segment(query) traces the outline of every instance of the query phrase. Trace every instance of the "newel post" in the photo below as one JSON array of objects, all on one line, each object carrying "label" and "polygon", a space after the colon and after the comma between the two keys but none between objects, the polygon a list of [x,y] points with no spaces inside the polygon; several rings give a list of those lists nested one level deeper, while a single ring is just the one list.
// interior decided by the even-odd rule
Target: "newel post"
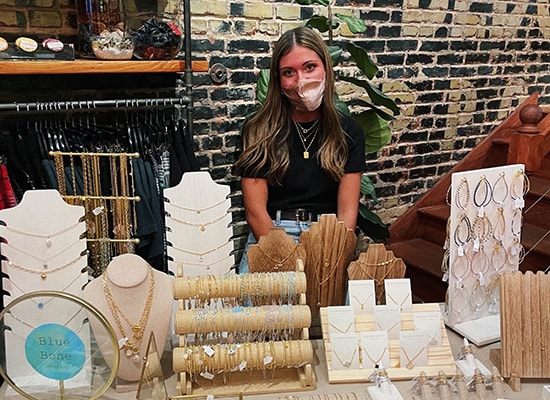
[{"label": "newel post", "polygon": [[531,171],[538,170],[541,165],[541,161],[544,155],[542,154],[544,138],[539,132],[538,124],[544,116],[542,109],[536,104],[527,104],[520,112],[519,117],[522,124],[516,132],[512,133],[508,153],[507,164],[513,164],[520,163],[525,165],[525,171]]}]

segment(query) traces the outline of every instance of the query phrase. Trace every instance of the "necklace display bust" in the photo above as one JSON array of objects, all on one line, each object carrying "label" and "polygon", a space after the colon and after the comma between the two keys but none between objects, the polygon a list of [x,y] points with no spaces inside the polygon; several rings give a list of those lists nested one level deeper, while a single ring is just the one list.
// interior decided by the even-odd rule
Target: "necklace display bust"
[{"label": "necklace display bust", "polygon": [[[153,333],[161,351],[168,334],[172,313],[174,299],[173,294],[173,282],[171,277],[161,271],[155,270],[141,257],[130,253],[114,257],[101,276],[91,281],[84,290],[84,298],[94,305],[98,310],[102,312],[111,325],[119,342],[120,354],[120,362],[116,377],[128,382],[135,382],[139,381],[144,359],[146,355],[149,336]],[[113,351],[108,346],[108,337],[96,337],[101,352]]]}]

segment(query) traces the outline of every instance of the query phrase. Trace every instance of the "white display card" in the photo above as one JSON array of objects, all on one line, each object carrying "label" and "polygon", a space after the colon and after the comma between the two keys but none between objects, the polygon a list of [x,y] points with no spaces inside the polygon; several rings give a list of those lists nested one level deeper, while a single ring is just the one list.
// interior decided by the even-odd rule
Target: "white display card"
[{"label": "white display card", "polygon": [[441,346],[441,320],[442,316],[440,311],[433,311],[431,312],[417,312],[413,313],[413,318],[414,322],[415,330],[424,332],[427,338],[429,346]]},{"label": "white display card", "polygon": [[329,334],[336,333],[355,333],[355,314],[353,308],[350,306],[327,306],[328,330]]},{"label": "white display card", "polygon": [[374,280],[350,280],[348,283],[348,289],[350,305],[352,306],[356,314],[373,314],[376,302],[375,299],[375,291]]},{"label": "white display card", "polygon": [[400,279],[385,279],[384,281],[386,298],[386,305],[397,305],[401,312],[412,312],[412,303],[411,288],[410,279],[406,278]]},{"label": "white display card", "polygon": [[359,359],[359,348],[358,335],[355,333],[337,333],[333,334],[330,334],[331,356],[331,366],[332,370],[339,370],[358,369],[360,368]]},{"label": "white display card", "polygon": [[374,318],[376,330],[383,330],[387,332],[390,340],[397,339],[399,338],[399,333],[401,329],[401,314],[398,306],[392,305],[376,305],[375,308]]},{"label": "white display card", "polygon": [[425,333],[420,331],[401,331],[399,336],[400,346],[400,362],[401,368],[406,368],[410,370],[416,367],[423,367],[428,365],[428,344]]},{"label": "white display card", "polygon": [[370,331],[366,332],[361,332],[360,336],[361,344],[361,351],[363,368],[375,368],[379,367],[382,368],[395,367],[390,365],[390,355],[388,333],[385,331]]}]

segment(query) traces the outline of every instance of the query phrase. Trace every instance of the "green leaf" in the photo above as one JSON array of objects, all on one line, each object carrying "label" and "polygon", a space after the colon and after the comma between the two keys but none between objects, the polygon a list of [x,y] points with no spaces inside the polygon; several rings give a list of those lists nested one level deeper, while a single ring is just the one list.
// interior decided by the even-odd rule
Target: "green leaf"
[{"label": "green leaf", "polygon": [[334,93],[333,99],[337,110],[341,113],[345,115],[351,115],[349,108],[346,103],[342,101],[339,97],[337,93]]},{"label": "green leaf", "polygon": [[386,112],[382,109],[362,99],[353,99],[349,101],[355,106],[367,107],[373,109],[378,115],[378,116],[387,121],[390,121],[396,119],[393,115]]},{"label": "green leaf", "polygon": [[269,84],[270,74],[270,70],[268,69],[261,69],[260,72],[258,80],[257,85],[256,93],[258,101],[262,104],[264,103],[267,96],[267,93]]},{"label": "green leaf", "polygon": [[306,5],[319,4],[324,6],[328,6],[329,4],[329,0],[296,0],[296,4],[297,3],[301,5]]},{"label": "green leaf", "polygon": [[378,116],[376,112],[371,109],[362,112],[354,116],[356,120],[363,129],[365,134],[365,153],[373,153],[379,150],[391,141],[391,131],[386,121]]},{"label": "green leaf", "polygon": [[346,47],[346,49],[350,54],[360,70],[370,79],[373,79],[376,75],[378,71],[378,67],[376,65],[372,60],[368,54],[365,49],[351,42],[349,42]]},{"label": "green leaf", "polygon": [[338,65],[340,60],[341,55],[343,50],[340,47],[336,46],[327,46],[328,48],[332,63],[333,68],[334,67]]},{"label": "green leaf", "polygon": [[361,177],[361,181],[360,192],[362,196],[367,195],[375,200],[375,202],[378,202],[375,191],[375,187],[370,178],[366,175],[362,175]]},{"label": "green leaf", "polygon": [[357,220],[357,225],[365,234],[371,238],[376,242],[386,242],[390,236],[389,232],[388,225],[383,222],[379,217],[379,216],[365,206],[360,204],[359,208],[359,212]]},{"label": "green leaf", "polygon": [[394,100],[389,97],[374,86],[370,84],[370,82],[353,77],[339,76],[339,79],[344,81],[349,82],[363,88],[367,91],[368,96],[375,105],[381,105],[387,108],[392,111],[394,115],[398,115],[400,110]]},{"label": "green leaf", "polygon": [[361,19],[352,15],[348,15],[337,13],[334,15],[346,24],[351,32],[356,34],[365,32],[367,28],[365,22]]},{"label": "green leaf", "polygon": [[[327,17],[318,15],[314,15],[314,16],[305,22],[305,26],[309,26],[308,27],[317,29],[319,32],[324,33],[328,31],[329,29],[329,20]],[[335,29],[339,26],[338,22],[333,20],[332,23],[332,28]]]}]

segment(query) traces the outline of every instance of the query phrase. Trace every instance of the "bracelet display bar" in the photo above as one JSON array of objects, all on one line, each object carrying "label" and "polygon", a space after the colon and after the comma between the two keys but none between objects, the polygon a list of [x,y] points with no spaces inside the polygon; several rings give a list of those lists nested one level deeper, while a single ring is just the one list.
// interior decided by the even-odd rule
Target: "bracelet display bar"
[{"label": "bracelet display bar", "polygon": [[[306,304],[306,283],[302,260],[297,260],[297,270],[287,272],[189,276],[183,276],[183,269],[179,267],[174,284],[174,296],[178,304],[175,319],[175,333],[180,336],[178,346],[173,349],[173,369],[178,377],[176,388],[177,394],[182,396],[199,395],[228,396],[238,393],[249,395],[314,390],[317,384],[312,366],[314,356],[312,344],[309,338],[309,327],[311,323],[311,310]],[[212,307],[213,302],[218,304],[221,298],[233,306]],[[210,335],[222,340],[202,341]],[[196,334],[201,337],[198,344]],[[272,300],[278,298],[278,302]]]},{"label": "bracelet display bar", "polygon": [[[450,376],[455,374],[456,366],[443,320],[441,318],[441,346],[431,346],[428,350],[428,365],[416,366],[410,369],[400,366],[400,347],[399,340],[389,340],[390,366],[383,366],[391,380],[404,380],[416,378],[422,370],[429,376],[435,376],[441,371]],[[332,370],[332,354],[328,323],[328,312],[326,307],[320,309],[321,322],[328,374],[329,383],[351,383],[368,382],[370,375],[374,372],[374,368],[359,368],[343,370]],[[413,312],[401,312],[401,320],[402,330],[414,331],[414,320],[413,316],[415,312],[435,312],[440,311],[440,305],[436,303],[427,303],[423,304],[413,304]],[[375,327],[374,314],[355,314],[355,325],[356,333],[374,331]]]}]

